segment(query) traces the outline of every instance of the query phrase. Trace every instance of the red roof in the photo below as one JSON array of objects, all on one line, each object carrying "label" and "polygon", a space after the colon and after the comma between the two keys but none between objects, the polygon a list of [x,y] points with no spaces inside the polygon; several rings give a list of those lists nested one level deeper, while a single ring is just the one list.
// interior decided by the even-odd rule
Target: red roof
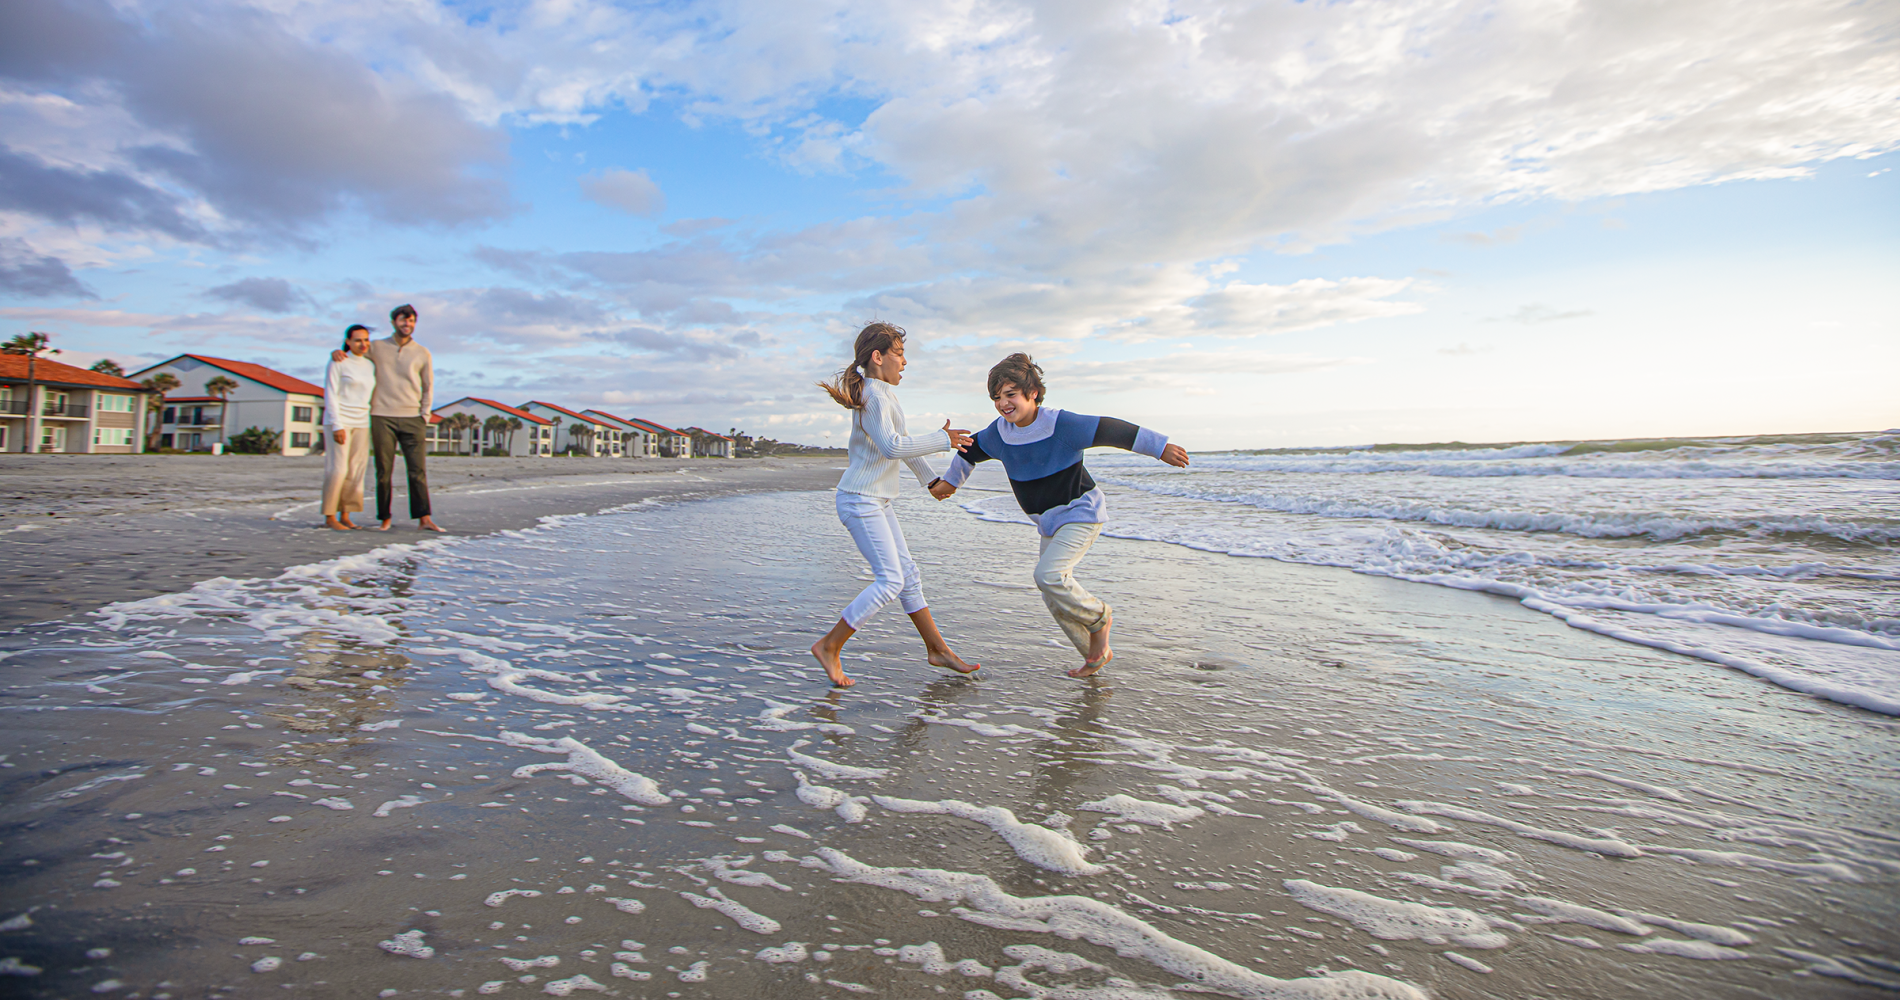
[{"label": "red roof", "polygon": [[711,437],[729,441],[733,439],[726,436],[697,427],[686,428],[687,433],[696,433],[705,435]]},{"label": "red roof", "polygon": [[177,396],[168,396],[164,398],[164,403],[168,404],[195,403],[220,403],[224,402],[223,398],[212,396],[197,396],[193,397]]},{"label": "red roof", "polygon": [[627,422],[649,429],[654,432],[679,436],[683,433],[648,420],[637,418],[629,418]]},{"label": "red roof", "polygon": [[[142,393],[148,391],[136,381],[69,365],[41,357],[33,363],[33,376],[36,381],[57,384],[126,390]],[[29,359],[26,355],[0,354],[0,379],[27,380]]]},{"label": "red roof", "polygon": [[585,422],[599,424],[598,420],[554,404],[532,400],[527,403],[522,404],[522,408],[535,405],[543,406]]},{"label": "red roof", "polygon": [[181,358],[190,358],[285,392],[321,396],[325,395],[323,388],[261,365],[194,354],[185,354],[133,374],[138,375],[177,361]]},{"label": "red roof", "polygon": [[470,402],[487,406],[499,410],[516,417],[532,421],[539,424],[552,424],[550,420],[533,414],[521,409],[503,404],[492,400],[476,397],[464,397],[464,399],[436,408],[438,412],[448,406],[453,406],[463,402]]},{"label": "red roof", "polygon": [[639,426],[636,422],[625,419],[604,411],[596,409],[590,409],[583,412],[588,414],[606,418],[611,421],[644,431],[647,429]]}]

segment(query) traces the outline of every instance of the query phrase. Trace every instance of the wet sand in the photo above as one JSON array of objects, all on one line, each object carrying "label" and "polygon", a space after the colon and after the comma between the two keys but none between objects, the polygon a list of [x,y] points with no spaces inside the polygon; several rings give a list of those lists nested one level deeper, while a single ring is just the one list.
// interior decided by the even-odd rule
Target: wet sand
[{"label": "wet sand", "polygon": [[1580,632],[1508,600],[1327,570],[1105,538],[1083,566],[1090,587],[1117,605],[1117,661],[1097,680],[1062,677],[1073,658],[1028,585],[1034,534],[912,497],[898,501],[939,622],[982,673],[967,680],[927,667],[902,615],[886,610],[847,649],[856,688],[827,690],[803,650],[859,586],[864,571],[821,491],[659,501],[483,538],[436,542],[110,609],[103,620],[33,626],[4,638],[0,961],[40,971],[9,983],[24,996],[466,996],[961,996],[1134,1000],[1192,996],[1175,985],[1236,997],[1842,997],[1892,994],[1900,839],[1894,724],[1870,713],[1790,693],[1733,670]]},{"label": "wet sand", "polygon": [[[7,575],[7,599],[0,607],[0,629],[87,612],[105,603],[180,591],[211,577],[248,578],[417,538],[399,471],[392,530],[339,532],[323,528],[316,500],[322,477],[322,457],[204,456],[32,456],[0,455],[0,568]],[[714,495],[759,490],[826,488],[835,484],[842,458],[650,460],[432,457],[428,463],[435,520],[456,535],[478,535],[533,526],[541,516],[582,513],[649,497]],[[374,526],[374,470],[366,482],[368,511],[353,520]]]}]

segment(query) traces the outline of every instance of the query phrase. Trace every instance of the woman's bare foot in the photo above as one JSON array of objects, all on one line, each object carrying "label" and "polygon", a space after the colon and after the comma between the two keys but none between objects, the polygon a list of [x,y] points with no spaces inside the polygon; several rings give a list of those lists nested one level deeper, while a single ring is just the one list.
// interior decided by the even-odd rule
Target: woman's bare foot
[{"label": "woman's bare foot", "polygon": [[349,530],[354,526],[349,524],[345,521],[339,521],[338,517],[334,515],[326,515],[325,527],[334,530]]},{"label": "woman's bare foot", "polygon": [[827,648],[826,640],[822,638],[817,642],[809,650],[825,671],[832,685],[840,688],[853,686],[856,682],[844,673],[841,662],[841,649]]},{"label": "woman's bare foot", "polygon": [[981,665],[977,663],[970,663],[964,660],[952,651],[946,648],[940,652],[931,652],[927,654],[927,661],[930,665],[948,669],[961,674],[971,674],[980,669]]},{"label": "woman's bare foot", "polygon": [[344,529],[353,530],[359,529],[360,526],[353,523],[348,517],[346,513],[338,513],[337,518],[338,522]]}]

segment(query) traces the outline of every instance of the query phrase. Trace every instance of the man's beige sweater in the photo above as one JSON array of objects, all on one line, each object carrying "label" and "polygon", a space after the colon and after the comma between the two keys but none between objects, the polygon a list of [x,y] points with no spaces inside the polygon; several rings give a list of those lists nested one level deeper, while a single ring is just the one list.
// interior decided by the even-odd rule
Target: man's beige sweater
[{"label": "man's beige sweater", "polygon": [[370,402],[370,415],[389,417],[421,417],[426,420],[432,408],[433,390],[432,356],[428,349],[412,339],[407,345],[398,347],[395,337],[371,341],[367,357],[375,364],[376,386]]}]

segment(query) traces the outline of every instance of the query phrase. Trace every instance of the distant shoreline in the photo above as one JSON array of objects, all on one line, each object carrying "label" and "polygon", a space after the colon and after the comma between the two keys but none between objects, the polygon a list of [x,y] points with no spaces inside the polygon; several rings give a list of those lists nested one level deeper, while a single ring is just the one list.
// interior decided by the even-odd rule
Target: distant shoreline
[{"label": "distant shoreline", "polygon": [[[155,455],[107,456],[0,455],[0,569],[7,579],[8,599],[0,608],[0,630],[89,612],[105,604],[180,592],[206,579],[272,576],[292,566],[370,551],[380,546],[444,537],[416,530],[399,487],[392,530],[342,532],[325,529],[317,506],[322,457]],[[750,459],[624,459],[435,457],[428,463],[435,518],[457,538],[531,527],[544,516],[585,513],[646,499],[693,498],[763,491],[829,489],[837,483],[839,458],[827,456]],[[374,524],[374,472],[370,473],[368,508],[358,522]]]},{"label": "distant shoreline", "polygon": [[1698,435],[1661,437],[1523,440],[1504,442],[1445,442],[1294,446],[1274,448],[1209,449],[1209,454],[1242,454],[1251,455],[1472,450],[1501,450],[1542,445],[1567,445],[1566,450],[1557,454],[1582,454],[1666,450],[1679,447],[1702,445],[1823,444],[1851,441],[1882,434],[1900,434],[1900,429],[1850,432],[1823,432],[1783,434]]}]

